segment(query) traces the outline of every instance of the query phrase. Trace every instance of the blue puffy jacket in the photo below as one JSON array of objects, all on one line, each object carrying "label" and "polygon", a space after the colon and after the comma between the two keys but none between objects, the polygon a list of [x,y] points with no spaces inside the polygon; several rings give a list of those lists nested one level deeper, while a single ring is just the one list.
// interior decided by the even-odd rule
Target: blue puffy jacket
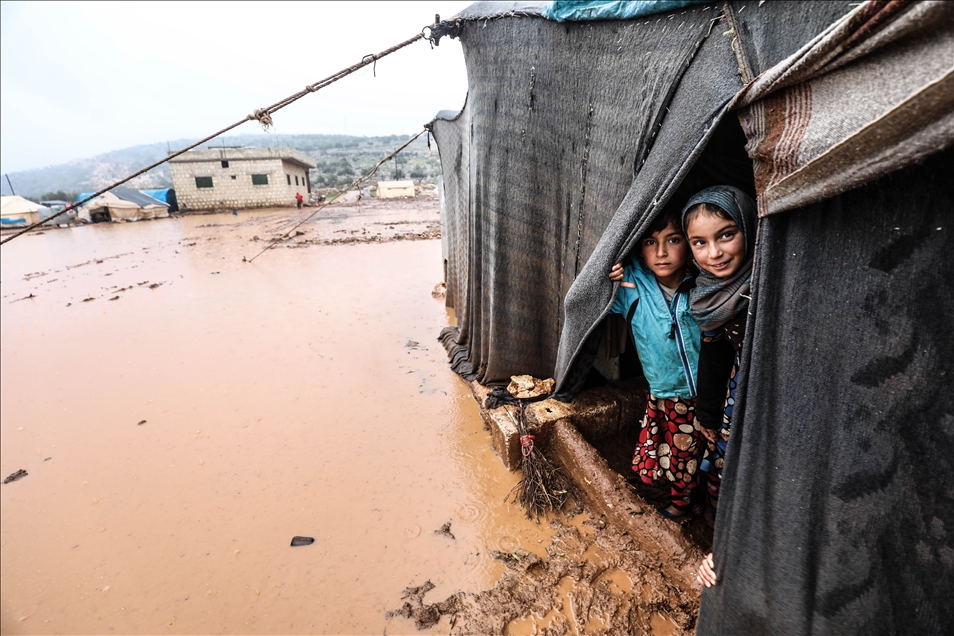
[{"label": "blue puffy jacket", "polygon": [[672,301],[667,303],[664,292],[645,262],[635,258],[633,263],[625,266],[623,280],[635,284],[635,289],[620,286],[611,312],[621,314],[629,320],[642,368],[653,395],[662,398],[692,398],[696,396],[696,383],[701,335],[700,329],[689,313],[688,277],[674,295]]}]

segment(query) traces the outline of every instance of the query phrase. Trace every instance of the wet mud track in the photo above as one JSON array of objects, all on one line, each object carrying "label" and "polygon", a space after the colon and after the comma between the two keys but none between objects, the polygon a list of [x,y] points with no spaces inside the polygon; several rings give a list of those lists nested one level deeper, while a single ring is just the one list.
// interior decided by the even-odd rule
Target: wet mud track
[{"label": "wet mud track", "polygon": [[[580,514],[555,527],[534,524],[504,500],[520,475],[507,472],[494,454],[468,387],[449,371],[436,335],[453,317],[432,294],[442,276],[439,240],[419,240],[439,227],[433,202],[374,208],[363,202],[302,225],[304,233],[249,264],[241,261],[302,218],[295,210],[245,212],[51,230],[4,245],[2,256],[0,475],[27,470],[30,476],[2,486],[0,629],[3,633],[416,633],[418,624],[432,633],[635,633],[679,633],[690,626],[696,597],[681,600],[652,569],[659,556],[636,552],[626,538]],[[451,598],[432,624],[420,612]],[[402,600],[403,589],[435,587]],[[314,543],[289,546],[291,537],[314,538]]]}]

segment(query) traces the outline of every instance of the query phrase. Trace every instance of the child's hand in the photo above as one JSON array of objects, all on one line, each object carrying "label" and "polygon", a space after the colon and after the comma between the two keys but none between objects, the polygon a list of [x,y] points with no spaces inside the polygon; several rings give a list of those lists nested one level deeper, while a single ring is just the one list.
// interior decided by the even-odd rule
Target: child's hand
[{"label": "child's hand", "polygon": [[[624,269],[621,263],[617,263],[612,268],[609,274],[609,277],[612,281],[617,282],[622,281],[624,276]],[[631,282],[620,282],[621,287],[636,289],[636,285]]]},{"label": "child's hand", "polygon": [[718,442],[719,438],[718,432],[714,429],[710,429],[701,426],[700,429],[706,439],[714,443]]},{"label": "child's hand", "polygon": [[703,560],[699,567],[697,575],[697,584],[701,587],[710,587],[715,584],[717,578],[714,569],[714,565],[711,552]]}]

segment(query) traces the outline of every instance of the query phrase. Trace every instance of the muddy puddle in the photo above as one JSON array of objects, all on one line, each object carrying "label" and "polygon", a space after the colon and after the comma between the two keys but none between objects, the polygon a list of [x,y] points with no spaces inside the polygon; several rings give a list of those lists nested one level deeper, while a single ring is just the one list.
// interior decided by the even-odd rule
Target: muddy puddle
[{"label": "muddy puddle", "polygon": [[[570,618],[573,605],[603,593],[621,620],[630,596],[643,588],[619,569],[626,538],[604,548],[603,571],[583,570],[596,537],[580,515],[568,526],[532,523],[504,499],[517,480],[496,458],[469,389],[449,369],[436,336],[454,318],[430,292],[442,277],[440,240],[418,240],[437,226],[436,211],[407,205],[327,214],[302,227],[301,249],[274,248],[250,264],[241,262],[303,217],[291,211],[222,214],[50,230],[18,239],[2,247],[0,346],[0,477],[22,469],[29,474],[0,488],[2,579],[0,586],[0,629],[4,633],[412,633],[429,624],[429,632],[581,633],[575,624],[600,632],[604,623]],[[404,608],[406,589],[430,582],[417,606],[452,598],[465,599],[457,609],[429,623]],[[631,619],[662,635],[688,620],[669,609]],[[525,598],[506,613],[500,609],[536,576],[536,596],[563,595],[565,604]],[[294,536],[314,537],[311,545],[290,546]],[[366,238],[333,245],[343,236]]]}]

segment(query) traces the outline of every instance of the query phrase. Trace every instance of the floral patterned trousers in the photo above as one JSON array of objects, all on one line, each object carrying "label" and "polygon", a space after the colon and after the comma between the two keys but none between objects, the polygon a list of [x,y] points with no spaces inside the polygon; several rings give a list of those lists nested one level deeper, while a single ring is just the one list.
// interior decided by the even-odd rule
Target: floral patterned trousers
[{"label": "floral patterned trousers", "polygon": [[639,441],[634,453],[632,468],[644,483],[649,484],[664,478],[671,482],[672,504],[678,508],[689,507],[691,490],[696,486],[700,461],[705,445],[705,440],[695,419],[695,399],[669,398],[660,398],[650,395],[647,405],[646,414],[641,426]]}]

